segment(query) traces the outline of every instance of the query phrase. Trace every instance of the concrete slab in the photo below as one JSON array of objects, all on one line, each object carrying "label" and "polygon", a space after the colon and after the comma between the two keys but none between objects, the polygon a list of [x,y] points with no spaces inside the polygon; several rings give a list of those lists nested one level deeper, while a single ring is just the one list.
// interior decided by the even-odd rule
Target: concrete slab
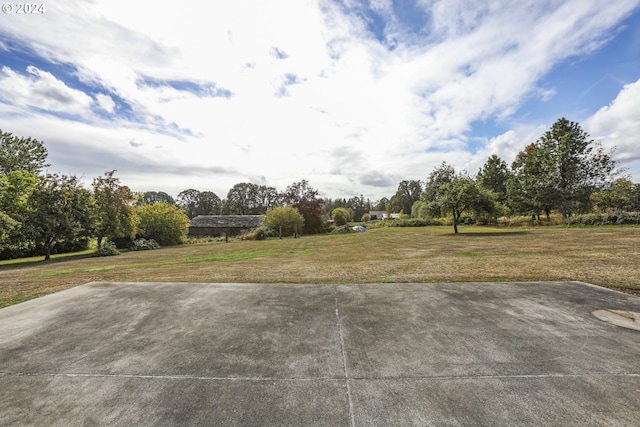
[{"label": "concrete slab", "polygon": [[640,312],[640,298],[576,282],[556,283],[490,283],[327,285],[204,284],[170,283],[92,283],[0,310],[0,425],[346,425],[635,425],[640,419],[640,366],[640,332],[606,323],[591,314],[598,309]]}]

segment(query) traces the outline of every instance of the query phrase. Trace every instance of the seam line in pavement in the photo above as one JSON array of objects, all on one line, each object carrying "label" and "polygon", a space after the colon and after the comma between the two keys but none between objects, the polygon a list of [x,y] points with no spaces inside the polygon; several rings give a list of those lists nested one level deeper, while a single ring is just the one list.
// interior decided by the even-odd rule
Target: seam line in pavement
[{"label": "seam line in pavement", "polygon": [[[277,382],[277,381],[288,382],[339,381],[345,381],[343,377],[320,377],[298,378],[274,377],[224,377],[189,375],[155,375],[133,374],[110,374],[88,373],[52,373],[42,372],[38,373],[10,372],[0,372],[0,377],[67,377],[90,378],[114,378],[137,379],[164,379],[216,381]],[[573,374],[523,374],[501,375],[471,375],[449,376],[406,376],[384,377],[350,377],[350,380],[361,381],[370,380],[374,381],[413,380],[430,380],[434,381],[451,380],[504,379],[527,379],[550,378],[573,378],[596,377],[640,377],[640,373],[615,373],[597,372],[595,373]]]},{"label": "seam line in pavement", "polygon": [[345,346],[344,341],[344,337],[341,319],[339,311],[338,297],[337,290],[337,285],[334,285],[334,290],[335,312],[340,344],[346,387],[349,408],[350,422],[351,427],[355,427],[355,419],[354,415],[353,402],[351,393],[350,380],[347,364],[347,358]]},{"label": "seam line in pavement", "polygon": [[111,374],[89,373],[53,373],[49,372],[31,373],[14,373],[0,372],[0,377],[16,376],[17,377],[21,376],[26,377],[67,377],[90,378],[110,378],[143,379],[195,380],[212,381],[236,381],[255,382],[298,381],[302,382],[321,381],[344,381],[343,377],[326,377],[304,378],[268,377],[222,377],[194,375],[157,375],[151,374],[147,375],[143,374]]}]

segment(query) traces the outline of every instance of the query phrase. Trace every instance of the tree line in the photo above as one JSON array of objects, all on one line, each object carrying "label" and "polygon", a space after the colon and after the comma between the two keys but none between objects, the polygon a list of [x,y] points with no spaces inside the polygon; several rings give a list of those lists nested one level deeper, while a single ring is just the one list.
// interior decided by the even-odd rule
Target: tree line
[{"label": "tree line", "polygon": [[18,137],[0,130],[0,260],[41,254],[48,260],[52,253],[86,249],[91,239],[96,238],[99,246],[108,241],[131,241],[134,236],[152,239],[162,246],[180,243],[185,240],[190,219],[201,214],[263,214],[282,205],[296,210],[302,217],[296,232],[311,234],[324,231],[323,204],[318,191],[305,180],[293,183],[282,192],[277,192],[275,188],[248,183],[238,183],[229,190],[226,199],[221,199],[213,192],[188,189],[179,193],[176,200],[164,192],[135,193],[122,183],[113,170],[93,179],[91,189],[83,188],[77,176],[44,173],[48,153],[43,143],[35,139]]},{"label": "tree line", "polygon": [[526,215],[539,219],[557,211],[565,217],[596,211],[640,211],[640,184],[635,184],[618,169],[611,151],[606,151],[575,123],[562,117],[536,141],[524,147],[510,166],[497,155],[490,156],[475,177],[444,162],[429,173],[425,180],[402,180],[393,196],[372,202],[361,195],[346,199],[320,198],[320,192],[303,179],[280,192],[273,187],[245,182],[234,185],[223,200],[213,192],[188,189],[180,192],[175,199],[161,190],[135,194],[110,171],[94,179],[91,190],[83,189],[77,177],[45,173],[47,153],[43,143],[32,138],[20,138],[0,130],[0,259],[41,253],[48,257],[52,250],[61,251],[78,250],[86,246],[92,237],[100,242],[135,235],[154,236],[160,244],[175,244],[183,240],[190,219],[198,215],[215,214],[264,214],[278,207],[295,208],[303,218],[301,231],[308,235],[326,230],[326,219],[333,217],[337,223],[369,220],[369,211],[384,211],[418,219],[452,217],[455,232],[463,216],[470,216],[476,221],[489,223],[501,216]]},{"label": "tree line", "polygon": [[[635,184],[617,168],[617,163],[613,158],[613,151],[606,151],[601,144],[591,139],[578,123],[560,118],[536,141],[524,147],[510,166],[497,155],[492,155],[474,177],[465,171],[456,171],[454,167],[444,162],[430,173],[425,181],[415,180],[404,180],[399,183],[396,193],[389,199],[382,198],[377,204],[376,210],[399,213],[401,217],[408,217],[425,220],[443,217],[451,217],[455,233],[463,215],[469,217],[475,222],[490,223],[503,216],[527,215],[539,221],[542,214],[548,221],[552,212],[557,212],[566,218],[576,214],[595,212],[640,212],[640,184]],[[367,217],[361,200],[357,198],[347,200],[329,201],[331,209],[346,209],[355,219]],[[340,216],[344,216],[344,211],[340,210]]]}]

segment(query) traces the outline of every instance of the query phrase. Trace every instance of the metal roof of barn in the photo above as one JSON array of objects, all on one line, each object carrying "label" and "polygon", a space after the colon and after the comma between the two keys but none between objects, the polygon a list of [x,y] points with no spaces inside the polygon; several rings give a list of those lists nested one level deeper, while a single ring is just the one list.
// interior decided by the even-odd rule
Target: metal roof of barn
[{"label": "metal roof of barn", "polygon": [[190,227],[215,228],[252,228],[259,227],[264,222],[264,215],[199,215],[190,220]]}]

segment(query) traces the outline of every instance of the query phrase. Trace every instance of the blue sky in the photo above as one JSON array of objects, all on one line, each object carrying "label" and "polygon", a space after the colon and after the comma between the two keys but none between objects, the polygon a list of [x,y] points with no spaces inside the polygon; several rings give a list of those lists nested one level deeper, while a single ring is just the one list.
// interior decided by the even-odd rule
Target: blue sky
[{"label": "blue sky", "polygon": [[635,182],[640,182],[640,19],[640,0],[591,1],[575,0],[555,1],[371,0],[294,0],[214,2],[194,1],[179,7],[167,2],[112,0],[70,0],[48,5],[44,15],[0,14],[0,129],[44,141],[49,151],[50,171],[78,175],[87,183],[111,169],[134,191],[165,191],[174,196],[190,187],[224,196],[235,183],[251,182],[280,188],[305,178],[326,197],[349,197],[361,194],[372,199],[391,196],[402,179],[423,179],[443,161],[474,174],[493,153],[510,163],[527,144],[536,140],[561,116],[580,123],[584,130],[607,148],[616,148],[615,157]]}]

